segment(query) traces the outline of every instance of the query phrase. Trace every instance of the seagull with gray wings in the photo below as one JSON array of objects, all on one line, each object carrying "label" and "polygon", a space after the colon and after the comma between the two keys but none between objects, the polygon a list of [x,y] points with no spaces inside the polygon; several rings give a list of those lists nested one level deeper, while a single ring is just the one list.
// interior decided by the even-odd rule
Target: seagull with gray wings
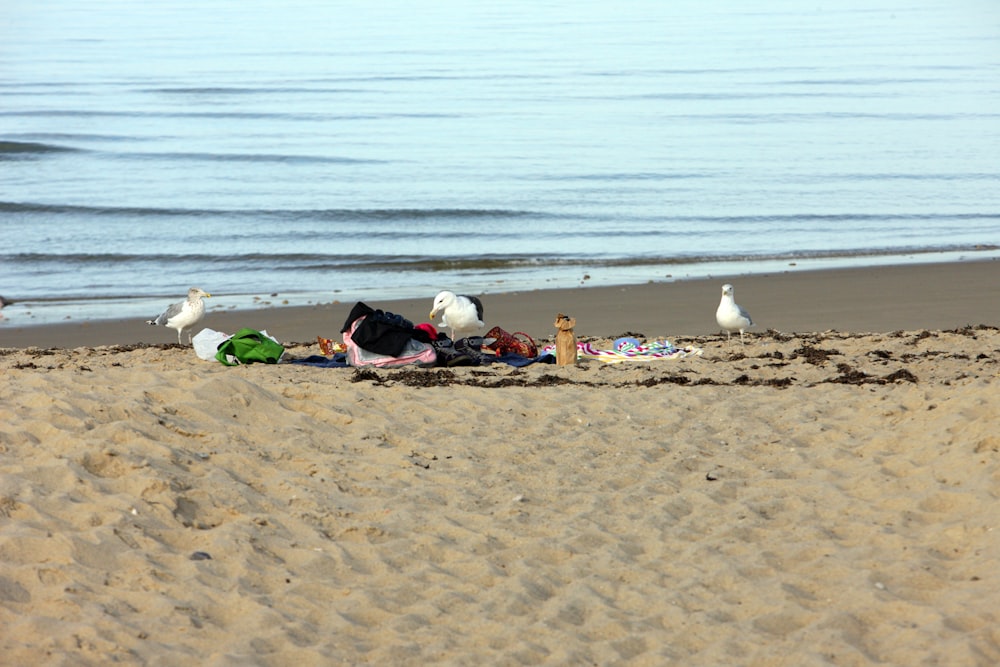
[{"label": "seagull with gray wings", "polygon": [[429,317],[433,320],[439,313],[442,315],[441,326],[451,328],[453,341],[473,333],[484,326],[483,317],[484,313],[483,304],[477,297],[461,295],[446,290],[441,292],[435,297]]},{"label": "seagull with gray wings", "polygon": [[722,288],[722,297],[716,313],[717,324],[727,333],[727,341],[729,340],[732,332],[739,331],[742,346],[744,342],[744,331],[754,324],[748,312],[734,302],[734,287],[730,284],[724,284]]},{"label": "seagull with gray wings", "polygon": [[191,344],[191,329],[204,318],[205,306],[202,298],[211,298],[210,294],[197,287],[189,288],[187,300],[172,304],[162,313],[154,319],[148,320],[146,324],[164,326],[177,330],[178,336],[178,343],[181,344],[181,334],[186,330]]}]

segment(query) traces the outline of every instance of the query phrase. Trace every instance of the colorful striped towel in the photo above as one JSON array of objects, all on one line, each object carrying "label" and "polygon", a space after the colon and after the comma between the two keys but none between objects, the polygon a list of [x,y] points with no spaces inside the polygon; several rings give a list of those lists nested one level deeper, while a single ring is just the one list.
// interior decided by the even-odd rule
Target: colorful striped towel
[{"label": "colorful striped towel", "polygon": [[[667,341],[655,341],[642,345],[626,344],[615,350],[596,349],[591,343],[577,342],[577,350],[578,359],[594,359],[608,363],[616,363],[626,361],[651,361],[667,359],[677,359],[702,355],[702,349],[690,346],[681,348],[677,348]],[[542,349],[541,354],[554,354],[555,346],[551,345]]]}]

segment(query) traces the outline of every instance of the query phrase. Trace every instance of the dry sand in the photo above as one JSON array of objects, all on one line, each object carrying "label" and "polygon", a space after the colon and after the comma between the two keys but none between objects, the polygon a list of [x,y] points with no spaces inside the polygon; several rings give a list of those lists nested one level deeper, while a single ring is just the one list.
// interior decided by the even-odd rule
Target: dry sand
[{"label": "dry sand", "polygon": [[[992,665],[1000,663],[1000,392],[1000,342],[995,281],[964,312],[953,298],[950,325],[936,320],[936,288],[911,287],[901,305],[835,271],[826,277],[826,296],[836,303],[855,302],[855,320],[835,332],[771,325],[770,304],[819,316],[798,283],[774,277],[770,293],[755,292],[753,280],[737,280],[737,297],[761,324],[744,349],[715,333],[687,335],[643,319],[650,303],[619,290],[643,322],[634,326],[622,315],[583,330],[600,347],[628,329],[703,349],[701,357],[644,363],[363,371],[284,364],[226,368],[175,345],[102,345],[72,349],[9,346],[0,353],[0,664],[9,665],[668,665]],[[538,314],[563,310],[587,320],[573,293],[531,293]],[[887,310],[907,324],[922,314],[935,324],[883,326]],[[289,358],[316,354],[314,343],[289,344]],[[711,320],[718,284],[689,286],[707,292]]]}]

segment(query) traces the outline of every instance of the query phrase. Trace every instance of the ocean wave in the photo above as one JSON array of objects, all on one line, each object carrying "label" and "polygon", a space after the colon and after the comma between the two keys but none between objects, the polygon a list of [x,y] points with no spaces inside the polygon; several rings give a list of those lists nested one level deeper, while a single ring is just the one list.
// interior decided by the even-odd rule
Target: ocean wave
[{"label": "ocean wave", "polygon": [[943,173],[938,172],[918,173],[850,173],[830,174],[827,178],[831,180],[852,180],[875,181],[909,180],[920,181],[959,181],[963,182],[982,181],[1000,181],[1000,173],[982,172],[965,172]]},{"label": "ocean wave", "polygon": [[939,113],[912,111],[914,112],[846,112],[820,111],[814,112],[777,111],[762,113],[752,113],[708,112],[699,114],[683,113],[670,113],[663,116],[663,122],[678,123],[692,121],[702,123],[709,121],[716,121],[741,125],[772,125],[777,123],[828,124],[839,123],[843,121],[889,121],[896,123],[919,121],[950,122],[959,122],[984,119],[988,120],[1000,118],[1000,113],[975,111],[971,112]]},{"label": "ocean wave", "polygon": [[148,254],[104,253],[11,253],[0,256],[8,265],[39,266],[49,264],[63,268],[77,266],[138,264],[200,267],[204,269],[237,267],[242,271],[264,270],[270,271],[321,272],[331,271],[416,273],[435,272],[499,272],[564,267],[610,268],[685,265],[725,262],[730,263],[897,256],[957,252],[993,252],[1000,249],[998,245],[975,244],[971,245],[946,245],[931,247],[890,247],[875,249],[802,250],[778,253],[744,254],[726,253],[685,253],[673,255],[611,256],[586,255],[490,254],[466,256],[388,255],[343,255],[316,253],[251,253],[219,255],[205,253],[193,254],[152,253]]},{"label": "ocean wave", "polygon": [[779,214],[701,216],[677,216],[669,219],[684,222],[706,221],[744,223],[762,223],[796,221],[903,221],[1000,219],[1000,212],[941,213],[937,212],[928,212],[924,213],[832,213],[828,214],[806,213]]},{"label": "ocean wave", "polygon": [[0,141],[0,159],[11,156],[15,156],[67,152],[74,152],[80,150],[71,147],[35,142]]},{"label": "ocean wave", "polygon": [[[207,96],[223,96],[230,95],[234,96],[285,95],[289,94],[300,95],[324,95],[365,92],[366,88],[287,86],[234,86],[181,87],[149,88],[140,89],[139,92],[146,93],[202,97]],[[364,79],[356,79],[353,81],[367,81]]]},{"label": "ocean wave", "polygon": [[42,109],[0,111],[0,117],[51,118],[125,118],[152,119],[156,118],[177,119],[249,120],[319,121],[323,122],[419,118],[417,119],[454,119],[463,118],[462,114],[446,112],[410,112],[400,111],[373,113],[342,114],[331,112],[282,112],[218,111],[147,111],[104,109]]},{"label": "ocean wave", "polygon": [[271,163],[290,164],[384,164],[388,162],[383,160],[327,156],[319,156],[287,154],[222,153],[168,152],[124,152],[111,154],[114,158],[123,159],[133,159],[146,160],[151,159],[172,161],[227,162]]},{"label": "ocean wave", "polygon": [[[547,220],[605,220],[603,215],[580,212],[555,213],[550,211],[494,208],[384,208],[284,209],[199,209],[193,208],[92,206],[0,201],[0,213],[22,214],[148,217],[210,217],[246,219],[250,217],[278,220],[378,221],[439,219],[444,220],[475,220],[524,219]],[[691,225],[697,223],[720,224],[776,224],[802,222],[949,221],[1000,220],[1000,211],[943,212],[929,211],[918,213],[806,213],[719,215],[661,215],[631,216],[632,220],[660,224],[681,223]],[[647,233],[663,233],[665,227],[656,227]],[[642,234],[644,230],[631,229],[628,234]],[[572,229],[573,235],[585,233],[582,229]],[[471,235],[477,236],[483,230],[475,230]],[[600,234],[608,235],[608,230],[600,230]],[[374,230],[365,233],[378,233]]]},{"label": "ocean wave", "polygon": [[648,266],[674,266],[713,263],[732,263],[851,258],[931,254],[946,252],[987,252],[999,250],[1000,246],[980,244],[932,247],[918,247],[871,249],[807,250],[783,253],[741,254],[727,253],[629,256],[557,255],[486,255],[467,257],[360,256],[321,258],[332,261],[309,262],[307,257],[302,257],[292,266],[281,266],[279,259],[279,268],[307,271],[391,272],[407,273],[500,272],[557,268],[605,268],[609,269]]},{"label": "ocean wave", "polygon": [[439,219],[486,219],[536,217],[561,217],[545,212],[510,209],[442,208],[418,209],[413,208],[383,209],[265,209],[261,210],[164,208],[146,207],[85,206],[66,204],[49,204],[25,202],[0,202],[0,213],[59,215],[86,215],[148,217],[198,217],[209,216],[245,218],[250,215],[268,218],[287,218],[299,220],[307,218],[322,220],[398,220],[434,218]]}]

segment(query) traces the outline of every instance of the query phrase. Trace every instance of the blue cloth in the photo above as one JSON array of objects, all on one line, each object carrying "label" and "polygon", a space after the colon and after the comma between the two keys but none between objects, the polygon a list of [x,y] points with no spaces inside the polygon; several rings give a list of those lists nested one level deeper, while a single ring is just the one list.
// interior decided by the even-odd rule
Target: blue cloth
[{"label": "blue cloth", "polygon": [[533,358],[529,358],[513,353],[509,353],[503,355],[497,356],[496,361],[502,363],[517,367],[522,367],[537,363],[555,364],[556,360],[554,355],[545,353]]},{"label": "blue cloth", "polygon": [[349,367],[347,360],[346,355],[342,353],[338,353],[331,357],[327,357],[320,355],[314,355],[301,359],[292,360],[291,363],[325,368],[344,368]]}]

